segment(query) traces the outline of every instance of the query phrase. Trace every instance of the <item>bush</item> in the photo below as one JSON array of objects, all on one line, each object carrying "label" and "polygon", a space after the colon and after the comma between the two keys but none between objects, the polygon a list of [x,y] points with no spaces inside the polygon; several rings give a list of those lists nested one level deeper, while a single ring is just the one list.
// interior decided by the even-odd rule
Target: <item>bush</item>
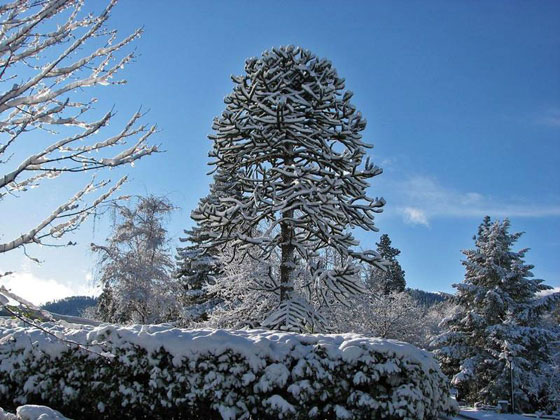
[{"label": "bush", "polygon": [[82,326],[78,329],[46,323],[42,326],[90,348],[95,353],[71,347],[37,329],[11,323],[0,327],[0,406],[13,407],[23,404],[45,404],[69,416],[83,419],[118,418],[228,419],[323,418],[430,419],[453,412],[454,406],[449,396],[447,380],[430,354],[406,343],[351,334],[335,335],[310,335],[260,330],[187,330],[161,326]]}]

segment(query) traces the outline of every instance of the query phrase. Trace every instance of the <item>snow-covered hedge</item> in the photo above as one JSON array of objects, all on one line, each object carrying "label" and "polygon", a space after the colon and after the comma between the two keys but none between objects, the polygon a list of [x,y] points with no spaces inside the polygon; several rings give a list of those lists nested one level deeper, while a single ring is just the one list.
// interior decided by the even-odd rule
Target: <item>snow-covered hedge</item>
[{"label": "snow-covered hedge", "polygon": [[[260,330],[187,330],[161,326],[84,326],[78,327],[42,324],[71,340],[87,345],[93,352],[71,349],[67,345],[35,328],[7,324],[0,326],[0,406],[11,407],[28,403],[45,404],[75,418],[189,418],[274,418],[431,419],[453,410],[454,406],[448,392],[447,380],[430,354],[405,343],[350,334],[338,335],[310,335]],[[112,359],[95,353],[112,354]]]}]

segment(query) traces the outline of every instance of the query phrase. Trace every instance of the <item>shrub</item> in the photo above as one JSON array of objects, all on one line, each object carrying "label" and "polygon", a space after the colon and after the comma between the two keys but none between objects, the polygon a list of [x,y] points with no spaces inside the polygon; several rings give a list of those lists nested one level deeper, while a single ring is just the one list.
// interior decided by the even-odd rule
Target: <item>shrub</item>
[{"label": "shrub", "polygon": [[84,419],[117,418],[212,419],[323,418],[430,419],[453,412],[454,406],[449,396],[447,380],[430,354],[406,343],[351,334],[335,335],[310,335],[262,330],[188,330],[162,326],[82,326],[78,329],[45,323],[41,326],[89,347],[93,352],[73,348],[37,329],[13,324],[0,326],[0,406],[13,407],[23,404],[45,404],[71,417]]}]

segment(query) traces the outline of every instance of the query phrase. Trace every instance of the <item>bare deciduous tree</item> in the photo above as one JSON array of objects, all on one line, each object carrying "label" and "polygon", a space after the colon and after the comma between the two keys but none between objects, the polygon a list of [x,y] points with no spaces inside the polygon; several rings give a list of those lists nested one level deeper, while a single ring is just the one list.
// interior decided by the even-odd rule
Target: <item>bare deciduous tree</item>
[{"label": "bare deciduous tree", "polygon": [[[136,112],[117,134],[101,138],[98,133],[113,119],[115,113],[112,109],[98,119],[92,116],[95,98],[86,97],[83,90],[90,87],[125,83],[114,79],[118,71],[134,59],[134,52],[123,53],[124,48],[141,35],[141,28],[123,38],[119,38],[116,30],[107,29],[105,25],[116,2],[111,0],[100,13],[84,13],[82,0],[18,0],[0,6],[0,202],[38,185],[44,181],[69,173],[74,174],[121,166],[157,151],[157,147],[146,142],[157,128],[140,123],[141,112]],[[125,176],[110,186],[108,180],[98,181],[94,178],[72,197],[51,211],[36,225],[19,236],[0,244],[0,254],[31,243],[44,243],[48,239],[57,239],[74,230],[104,201],[110,197],[125,181]],[[23,151],[29,154],[18,162],[15,157]],[[39,145],[42,136],[48,139],[50,144]]]}]

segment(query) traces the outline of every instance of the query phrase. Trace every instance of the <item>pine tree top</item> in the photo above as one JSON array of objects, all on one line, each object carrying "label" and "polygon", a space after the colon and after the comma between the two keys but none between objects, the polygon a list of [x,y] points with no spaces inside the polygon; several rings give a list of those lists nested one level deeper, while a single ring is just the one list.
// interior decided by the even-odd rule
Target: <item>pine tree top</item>
[{"label": "pine tree top", "polygon": [[524,259],[528,248],[514,251],[513,247],[523,233],[509,233],[510,223],[508,219],[491,222],[490,218],[486,217],[479,227],[475,240],[475,249],[462,251],[466,258],[462,263],[466,269],[464,282],[454,285],[458,290],[456,297],[459,302],[464,304],[484,317],[487,323],[500,323],[514,317],[522,324],[532,316],[526,311],[535,311],[537,306],[536,294],[540,291],[551,288],[543,284],[543,280],[533,278],[533,265],[525,263]]}]

